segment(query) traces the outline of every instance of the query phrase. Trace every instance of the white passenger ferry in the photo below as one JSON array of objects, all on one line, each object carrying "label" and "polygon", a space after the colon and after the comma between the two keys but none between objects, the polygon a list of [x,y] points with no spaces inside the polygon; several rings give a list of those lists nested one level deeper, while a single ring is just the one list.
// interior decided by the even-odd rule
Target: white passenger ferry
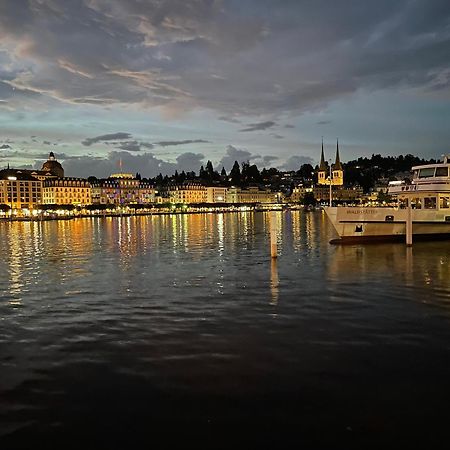
[{"label": "white passenger ferry", "polygon": [[348,243],[365,241],[388,240],[405,240],[412,227],[412,237],[415,239],[450,238],[450,155],[446,155],[442,163],[412,167],[413,177],[411,184],[400,182],[390,184],[388,193],[397,197],[398,203],[397,207],[326,207],[325,211],[340,238],[330,241],[334,243]]}]

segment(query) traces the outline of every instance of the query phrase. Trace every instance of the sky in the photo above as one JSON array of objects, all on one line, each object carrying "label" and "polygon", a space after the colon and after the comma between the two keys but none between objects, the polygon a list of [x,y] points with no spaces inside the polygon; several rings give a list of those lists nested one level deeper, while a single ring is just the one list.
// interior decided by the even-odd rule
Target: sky
[{"label": "sky", "polygon": [[182,170],[196,170],[210,159],[215,167],[229,170],[235,161],[294,171],[305,163],[318,164],[322,137],[326,159],[334,158],[337,138],[342,162],[374,154],[390,155],[409,154],[435,159],[450,152],[450,4],[449,0],[0,0],[0,166],[39,168],[52,150],[63,165],[67,176],[106,176],[119,170],[119,160],[124,171],[150,177]]}]

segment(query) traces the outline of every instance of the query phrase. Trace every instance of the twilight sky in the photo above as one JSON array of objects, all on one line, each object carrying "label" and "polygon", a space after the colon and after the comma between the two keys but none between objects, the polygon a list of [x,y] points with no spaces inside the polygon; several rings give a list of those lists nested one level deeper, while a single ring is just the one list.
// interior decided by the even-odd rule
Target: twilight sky
[{"label": "twilight sky", "polygon": [[327,159],[333,157],[338,137],[342,161],[373,154],[392,155],[411,153],[419,156],[439,158],[450,151],[450,2],[446,0],[25,0],[0,0],[0,167],[39,167],[53,150],[69,176],[106,176],[118,170],[118,161],[122,158],[123,170],[150,176],[182,170],[196,170],[210,158],[216,167],[229,169],[235,160],[253,162],[262,166],[296,170],[304,162],[318,163],[322,135]]}]

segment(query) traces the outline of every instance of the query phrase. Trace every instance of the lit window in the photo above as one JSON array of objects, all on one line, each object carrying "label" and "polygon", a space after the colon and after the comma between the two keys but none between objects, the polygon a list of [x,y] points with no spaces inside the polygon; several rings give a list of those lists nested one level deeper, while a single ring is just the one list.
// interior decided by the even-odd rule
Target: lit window
[{"label": "lit window", "polygon": [[450,208],[450,197],[441,197],[440,200],[440,206],[439,204],[440,209],[445,209]]}]

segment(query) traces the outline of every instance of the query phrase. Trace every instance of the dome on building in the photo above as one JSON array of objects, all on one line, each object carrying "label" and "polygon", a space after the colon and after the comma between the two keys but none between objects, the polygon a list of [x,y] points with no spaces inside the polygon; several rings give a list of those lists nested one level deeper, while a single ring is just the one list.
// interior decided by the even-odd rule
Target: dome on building
[{"label": "dome on building", "polygon": [[44,163],[41,170],[49,173],[57,177],[62,178],[64,177],[64,170],[61,164],[57,161],[53,152],[50,152],[48,160]]}]

